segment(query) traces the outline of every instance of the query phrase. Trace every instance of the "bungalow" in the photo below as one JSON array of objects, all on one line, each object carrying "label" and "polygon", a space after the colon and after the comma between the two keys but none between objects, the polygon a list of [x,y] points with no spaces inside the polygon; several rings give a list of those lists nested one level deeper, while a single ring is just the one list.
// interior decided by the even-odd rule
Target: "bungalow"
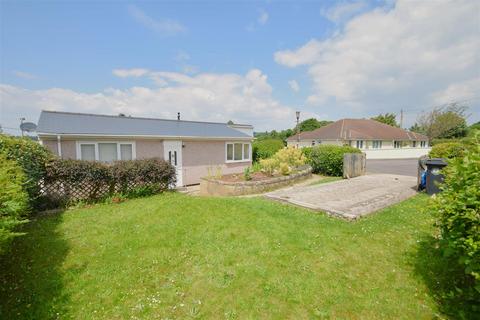
[{"label": "bungalow", "polygon": [[290,146],[300,147],[313,146],[321,144],[348,145],[361,149],[366,155],[367,159],[388,159],[417,158],[427,154],[430,150],[427,136],[402,129],[368,119],[342,119],[328,125],[309,132],[303,132],[292,136],[287,139],[287,145]]},{"label": "bungalow", "polygon": [[250,125],[189,121],[180,120],[180,113],[177,120],[132,117],[121,114],[117,116],[49,111],[42,111],[38,123],[37,132],[40,142],[60,158],[110,162],[118,160],[126,160],[158,157],[168,161],[177,169],[177,186],[191,185],[200,183],[201,177],[219,172],[223,174],[234,173],[241,173],[247,167],[251,165],[252,153],[251,143],[253,139],[253,127]]}]

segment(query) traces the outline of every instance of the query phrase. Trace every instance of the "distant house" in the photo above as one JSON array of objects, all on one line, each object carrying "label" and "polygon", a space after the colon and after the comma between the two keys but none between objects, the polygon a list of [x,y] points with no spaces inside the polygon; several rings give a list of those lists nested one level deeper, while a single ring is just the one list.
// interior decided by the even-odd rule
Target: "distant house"
[{"label": "distant house", "polygon": [[342,119],[328,125],[309,132],[303,132],[287,138],[287,146],[303,147],[323,144],[348,145],[359,148],[366,153],[367,159],[416,158],[427,154],[430,150],[427,136],[405,130],[368,119]]},{"label": "distant house", "polygon": [[131,117],[122,115],[117,116],[49,111],[42,111],[38,122],[37,133],[41,143],[61,158],[109,162],[120,160],[125,160],[158,157],[167,160],[177,168],[177,186],[198,184],[201,177],[219,172],[223,174],[230,173],[242,173],[245,167],[251,165],[252,153],[251,142],[253,138],[253,127],[249,125],[160,119]]}]

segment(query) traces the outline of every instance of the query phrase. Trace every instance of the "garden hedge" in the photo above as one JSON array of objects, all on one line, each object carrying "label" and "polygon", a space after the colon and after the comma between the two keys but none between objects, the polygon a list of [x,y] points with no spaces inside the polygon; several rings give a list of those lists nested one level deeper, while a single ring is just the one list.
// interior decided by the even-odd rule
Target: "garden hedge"
[{"label": "garden hedge", "polygon": [[118,194],[126,196],[137,196],[156,193],[166,190],[176,182],[175,168],[165,161],[157,158],[125,161],[118,161],[111,164],[88,161],[55,159],[47,165],[43,188],[44,200],[52,207],[59,206],[80,200],[90,202]]},{"label": "garden hedge", "polygon": [[6,156],[0,154],[0,237],[0,255],[2,254],[10,241],[15,236],[20,235],[20,233],[15,232],[15,227],[24,222],[23,218],[26,214],[28,210],[28,194],[24,191],[23,187],[26,181],[26,177],[22,169],[15,161],[6,159]]},{"label": "garden hedge", "polygon": [[441,158],[452,159],[458,157],[462,157],[465,151],[466,147],[467,146],[463,143],[459,142],[444,142],[446,143],[442,143],[434,145],[431,150],[429,154],[430,159],[431,158]]},{"label": "garden hedge", "polygon": [[270,158],[278,151],[284,148],[284,144],[282,140],[278,139],[264,139],[262,140],[257,140],[253,142],[252,147],[252,154],[253,162],[257,162],[261,159],[265,159]]},{"label": "garden hedge", "polygon": [[[464,156],[450,160],[449,164],[444,170],[446,178],[439,194],[434,198],[431,210],[438,218],[437,225],[440,231],[441,239],[441,247],[446,257],[453,258],[464,272],[463,276],[454,275],[452,280],[458,289],[451,294],[466,302],[474,305],[480,301],[480,135],[476,136],[473,147],[465,150]],[[471,310],[479,314],[480,308],[477,304],[477,310]]]},{"label": "garden hedge", "polygon": [[32,207],[36,208],[40,205],[39,200],[40,191],[39,182],[45,176],[46,170],[46,164],[53,158],[53,154],[37,142],[26,137],[22,138],[14,137],[0,134],[0,154],[3,154],[5,158],[16,162],[24,171],[26,178],[24,188],[29,196],[29,203]]},{"label": "garden hedge", "polygon": [[307,161],[312,167],[314,173],[317,173],[332,176],[343,176],[343,155],[347,153],[362,153],[358,148],[347,146],[325,145],[320,145],[315,147],[312,147],[310,151],[304,153],[307,157]]}]

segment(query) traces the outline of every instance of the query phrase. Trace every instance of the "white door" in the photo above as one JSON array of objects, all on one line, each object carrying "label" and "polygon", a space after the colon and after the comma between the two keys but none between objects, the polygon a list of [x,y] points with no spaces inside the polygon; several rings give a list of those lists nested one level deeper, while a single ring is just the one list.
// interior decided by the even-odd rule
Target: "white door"
[{"label": "white door", "polygon": [[164,140],[163,144],[164,148],[164,159],[176,168],[176,186],[183,186],[182,160],[182,141],[178,140]]}]

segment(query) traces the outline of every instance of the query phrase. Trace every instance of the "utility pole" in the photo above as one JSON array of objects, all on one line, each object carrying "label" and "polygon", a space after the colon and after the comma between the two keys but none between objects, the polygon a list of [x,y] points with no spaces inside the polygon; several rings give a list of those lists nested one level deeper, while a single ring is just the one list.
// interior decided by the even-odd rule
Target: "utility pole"
[{"label": "utility pole", "polygon": [[297,148],[299,147],[300,139],[300,132],[299,125],[300,111],[296,111],[296,118],[297,126],[296,124],[297,132]]},{"label": "utility pole", "polygon": [[21,123],[20,124],[21,134],[23,138],[24,136],[24,131],[22,127],[22,125],[25,119],[26,118],[22,117],[20,119]]},{"label": "utility pole", "polygon": [[400,128],[404,129],[403,128],[403,121],[404,117],[403,113],[403,109],[401,109],[400,116]]}]

